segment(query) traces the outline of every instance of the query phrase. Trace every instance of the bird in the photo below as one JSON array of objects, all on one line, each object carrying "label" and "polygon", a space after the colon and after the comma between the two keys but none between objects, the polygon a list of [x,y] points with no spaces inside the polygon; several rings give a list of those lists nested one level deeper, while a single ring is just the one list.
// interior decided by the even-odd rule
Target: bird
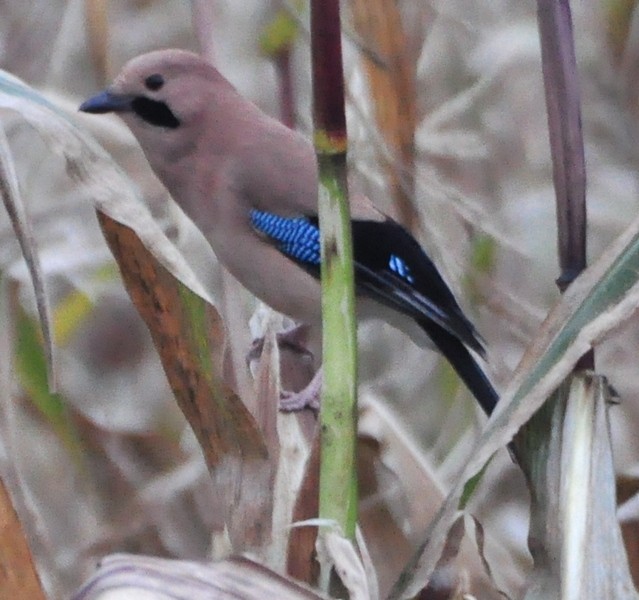
[{"label": "bird", "polygon": [[[318,167],[313,145],[300,133],[283,125],[241,95],[215,67],[192,52],[174,49],[152,51],[131,59],[106,89],[83,102],[78,110],[92,114],[115,113],[125,122],[140,145],[150,165],[173,199],[202,231],[219,260],[238,281],[264,303],[298,323],[321,328],[320,233],[318,214]],[[350,201],[353,260],[358,320],[380,318],[408,335],[418,345],[440,351],[489,416],[500,398],[476,357],[486,358],[484,343],[431,259],[407,229],[380,211],[362,194],[353,194]],[[321,369],[305,394],[291,392],[282,400],[284,409],[316,408]]]}]

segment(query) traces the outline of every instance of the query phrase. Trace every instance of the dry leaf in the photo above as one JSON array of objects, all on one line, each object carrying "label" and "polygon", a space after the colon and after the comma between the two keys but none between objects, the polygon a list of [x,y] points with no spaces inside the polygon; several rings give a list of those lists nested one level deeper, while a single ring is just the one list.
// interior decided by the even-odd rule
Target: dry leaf
[{"label": "dry leaf", "polygon": [[0,538],[2,542],[0,546],[0,598],[28,598],[36,600],[45,598],[33,561],[22,527],[14,510],[10,498],[1,478],[0,481]]},{"label": "dry leaf", "polygon": [[143,596],[150,599],[165,600],[263,600],[271,598],[281,600],[321,600],[325,598],[296,582],[285,578],[257,563],[244,558],[234,558],[210,564],[197,562],[172,560],[136,555],[116,554],[103,559],[95,575],[74,594],[73,600],[105,600],[118,594],[123,598],[135,598]]}]

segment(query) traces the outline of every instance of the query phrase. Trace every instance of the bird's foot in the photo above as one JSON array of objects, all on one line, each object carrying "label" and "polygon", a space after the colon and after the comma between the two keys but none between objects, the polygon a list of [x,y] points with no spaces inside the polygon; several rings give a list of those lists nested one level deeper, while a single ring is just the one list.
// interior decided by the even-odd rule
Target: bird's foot
[{"label": "bird's foot", "polygon": [[292,391],[282,390],[280,397],[280,410],[283,412],[296,412],[308,408],[315,411],[319,411],[322,382],[322,369],[320,368],[315,374],[312,379],[305,388],[297,392]]},{"label": "bird's foot", "polygon": [[[313,353],[306,348],[310,327],[305,324],[301,324],[276,334],[276,340],[280,353],[280,374],[283,388],[280,395],[280,409],[284,412],[293,412],[300,411],[306,408],[317,411],[319,406],[321,387],[321,369],[313,375]],[[252,370],[252,364],[260,359],[264,344],[264,336],[254,340],[246,357],[247,366]]]}]

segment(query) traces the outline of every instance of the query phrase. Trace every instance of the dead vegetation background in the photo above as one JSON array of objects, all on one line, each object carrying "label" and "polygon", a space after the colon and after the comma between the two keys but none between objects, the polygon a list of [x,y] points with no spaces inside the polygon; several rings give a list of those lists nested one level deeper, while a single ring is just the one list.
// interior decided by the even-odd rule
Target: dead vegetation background
[{"label": "dead vegetation background", "polygon": [[[93,205],[66,177],[65,166],[24,122],[8,113],[3,118],[42,259],[54,314],[59,380],[58,395],[48,394],[37,336],[31,286],[9,221],[0,213],[0,263],[2,324],[2,459],[24,498],[18,507],[44,586],[51,597],[66,597],[90,574],[99,558],[115,550],[197,560],[209,556],[215,517],[210,511],[211,485],[199,447],[175,404],[148,333],[125,292],[97,222]],[[353,1],[345,15],[350,159],[356,185],[371,196],[379,206],[411,225],[445,274],[488,343],[494,379],[503,386],[558,294],[554,197],[534,4],[498,0],[488,3],[449,2],[401,3],[401,28],[388,21],[381,32],[365,20],[379,5]],[[66,111],[77,125],[92,132],[138,186],[151,211],[206,285],[226,321],[236,358],[250,346],[249,319],[256,305],[248,295],[220,272],[206,244],[172,206],[125,127],[114,118],[97,119],[76,114],[78,103],[106,85],[127,59],[154,48],[177,47],[196,49],[203,30],[210,30],[215,64],[241,91],[272,115],[280,114],[278,72],[259,39],[276,14],[278,3],[217,1],[205,19],[194,4],[160,0],[9,2],[0,3],[0,66],[24,80]],[[637,43],[631,2],[573,3],[588,174],[589,256],[596,258],[637,214]],[[411,444],[438,487],[417,499],[398,486],[406,467],[390,459],[376,464],[385,494],[397,493],[397,523],[418,507],[431,515],[483,422],[471,399],[436,355],[420,351],[385,325],[368,323],[361,331],[361,396],[388,404],[396,412],[405,445]],[[469,508],[491,540],[485,552],[499,588],[516,598],[531,562],[526,549],[528,498],[522,478],[504,454],[492,462]],[[608,376],[622,402],[610,412],[621,502],[636,494],[639,452],[637,355],[639,332],[632,321],[597,349],[597,369]],[[310,78],[307,37],[302,30],[291,51],[295,115],[301,129],[310,133]],[[631,563],[636,567],[636,510],[625,508]],[[240,395],[251,395],[252,378],[236,359],[236,381]],[[388,443],[389,431],[363,419],[377,445]],[[456,589],[459,571],[475,572],[476,554],[441,586]],[[380,68],[378,48],[398,61],[391,69]],[[392,118],[394,113],[414,132],[414,146]],[[380,511],[378,525],[383,528],[389,516]],[[401,69],[414,68],[414,81]]]}]

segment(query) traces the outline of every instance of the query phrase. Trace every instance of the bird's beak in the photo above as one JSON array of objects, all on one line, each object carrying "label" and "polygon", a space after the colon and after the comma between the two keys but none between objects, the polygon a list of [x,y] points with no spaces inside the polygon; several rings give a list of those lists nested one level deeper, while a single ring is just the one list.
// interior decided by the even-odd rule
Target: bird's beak
[{"label": "bird's beak", "polygon": [[88,99],[80,105],[79,110],[83,112],[98,114],[113,112],[127,112],[132,110],[132,102],[134,98],[132,95],[119,94],[106,90]]}]

